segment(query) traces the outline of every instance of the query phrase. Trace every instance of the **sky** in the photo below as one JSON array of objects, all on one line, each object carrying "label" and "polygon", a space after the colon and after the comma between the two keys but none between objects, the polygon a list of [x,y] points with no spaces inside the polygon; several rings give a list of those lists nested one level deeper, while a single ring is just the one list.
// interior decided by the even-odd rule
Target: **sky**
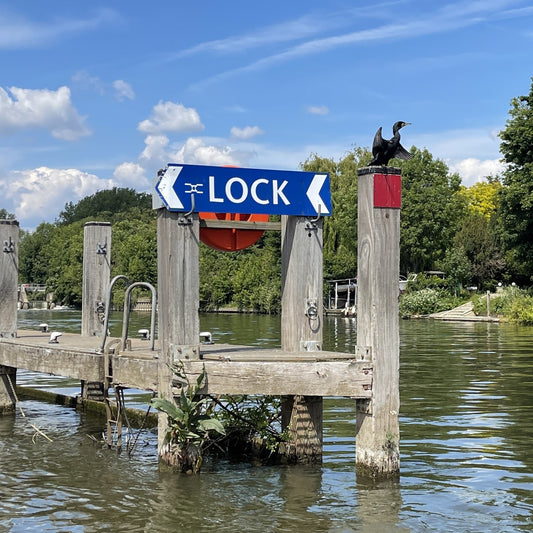
[{"label": "sky", "polygon": [[466,187],[502,170],[498,133],[506,126],[512,98],[529,94],[533,72],[533,2],[525,0],[397,0],[369,2],[354,0],[303,0],[255,2],[237,0],[192,2],[120,0],[87,2],[27,0],[20,2],[0,2],[0,207],[14,214],[23,229],[32,231],[42,222],[54,222],[65,205],[107,188],[124,187],[151,193],[154,175],[169,163],[242,166],[252,168],[295,170],[313,154],[339,160],[355,147],[371,147],[376,129],[382,125],[384,138],[392,136],[391,125],[398,120],[413,123],[402,130],[402,145],[426,149],[460,175]]}]

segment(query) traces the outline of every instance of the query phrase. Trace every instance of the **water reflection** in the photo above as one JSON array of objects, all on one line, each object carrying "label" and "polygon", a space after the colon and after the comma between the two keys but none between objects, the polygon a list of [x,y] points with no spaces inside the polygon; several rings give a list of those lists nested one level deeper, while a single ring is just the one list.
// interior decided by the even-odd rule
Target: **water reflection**
[{"label": "water reflection", "polygon": [[[200,476],[177,476],[157,471],[156,435],[144,434],[138,451],[131,460],[94,444],[86,435],[102,432],[102,421],[64,407],[34,402],[21,402],[30,419],[54,438],[53,444],[39,438],[33,443],[34,430],[18,415],[0,418],[0,494],[1,531],[185,531],[311,531],[315,532],[388,531],[533,531],[533,458],[529,450],[533,431],[533,403],[530,396],[533,379],[533,329],[494,324],[401,321],[401,401],[401,479],[376,483],[355,476],[355,405],[351,399],[324,399],[324,461],[322,467],[256,467],[232,464],[222,461],[208,462]],[[201,315],[201,328],[212,332],[216,341],[279,347],[279,318],[253,315]],[[325,318],[324,348],[352,352],[356,343],[354,319]],[[55,313],[47,318],[60,328],[79,328],[79,316]],[[20,314],[29,324],[42,319],[26,312]],[[55,378],[31,376],[42,387]],[[114,321],[121,326],[121,313]]]}]

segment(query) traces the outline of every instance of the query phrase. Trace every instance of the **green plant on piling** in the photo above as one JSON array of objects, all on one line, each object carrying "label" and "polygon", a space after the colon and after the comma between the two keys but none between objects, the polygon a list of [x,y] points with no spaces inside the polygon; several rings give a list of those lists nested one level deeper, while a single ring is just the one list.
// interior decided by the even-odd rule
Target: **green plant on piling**
[{"label": "green plant on piling", "polygon": [[208,397],[202,397],[198,394],[205,385],[206,375],[205,366],[195,382],[192,386],[181,362],[170,367],[173,372],[182,382],[182,386],[178,403],[162,397],[152,399],[151,404],[159,411],[166,413],[168,418],[168,426],[165,438],[167,448],[162,456],[170,466],[174,466],[183,472],[198,473],[203,462],[204,450],[212,432],[225,435],[225,428],[218,419],[214,410],[214,405]]},{"label": "green plant on piling", "polygon": [[257,447],[257,451],[264,450],[267,455],[267,459],[273,457],[279,452],[280,443],[290,441],[290,428],[281,431],[280,413],[281,409],[281,398],[272,396],[258,396],[241,395],[237,396],[225,396],[219,400],[215,400],[220,407],[219,418],[228,430],[228,436],[239,434],[249,443]]}]

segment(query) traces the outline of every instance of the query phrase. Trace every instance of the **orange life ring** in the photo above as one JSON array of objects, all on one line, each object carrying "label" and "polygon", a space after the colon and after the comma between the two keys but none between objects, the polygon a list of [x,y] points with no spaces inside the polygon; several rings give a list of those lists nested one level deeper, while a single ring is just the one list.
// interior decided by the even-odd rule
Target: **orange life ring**
[{"label": "orange life ring", "polygon": [[[254,244],[263,234],[265,230],[248,230],[232,228],[206,228],[200,227],[200,240],[208,246],[217,250],[226,251],[234,251],[241,250]],[[240,214],[199,212],[200,219],[209,220],[246,221],[253,222],[266,222],[270,219],[268,214]]]},{"label": "orange life ring", "polygon": [[[208,246],[214,249],[222,251],[235,251],[244,249],[254,244],[263,234],[264,230],[247,230],[232,228],[200,228],[200,240]],[[268,214],[240,214],[199,212],[200,219],[209,220],[222,220],[231,221],[266,222],[270,219]],[[224,167],[233,168],[239,167],[232,165],[223,165]]]}]

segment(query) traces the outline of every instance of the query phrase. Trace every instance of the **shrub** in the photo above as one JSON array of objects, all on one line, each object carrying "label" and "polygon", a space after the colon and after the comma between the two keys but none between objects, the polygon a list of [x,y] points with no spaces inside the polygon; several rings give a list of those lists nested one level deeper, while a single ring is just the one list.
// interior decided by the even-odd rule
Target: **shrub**
[{"label": "shrub", "polygon": [[413,292],[409,292],[402,295],[399,302],[399,306],[400,316],[404,318],[413,315],[426,315],[434,312],[439,302],[439,293],[436,289],[426,288],[421,290]]}]

